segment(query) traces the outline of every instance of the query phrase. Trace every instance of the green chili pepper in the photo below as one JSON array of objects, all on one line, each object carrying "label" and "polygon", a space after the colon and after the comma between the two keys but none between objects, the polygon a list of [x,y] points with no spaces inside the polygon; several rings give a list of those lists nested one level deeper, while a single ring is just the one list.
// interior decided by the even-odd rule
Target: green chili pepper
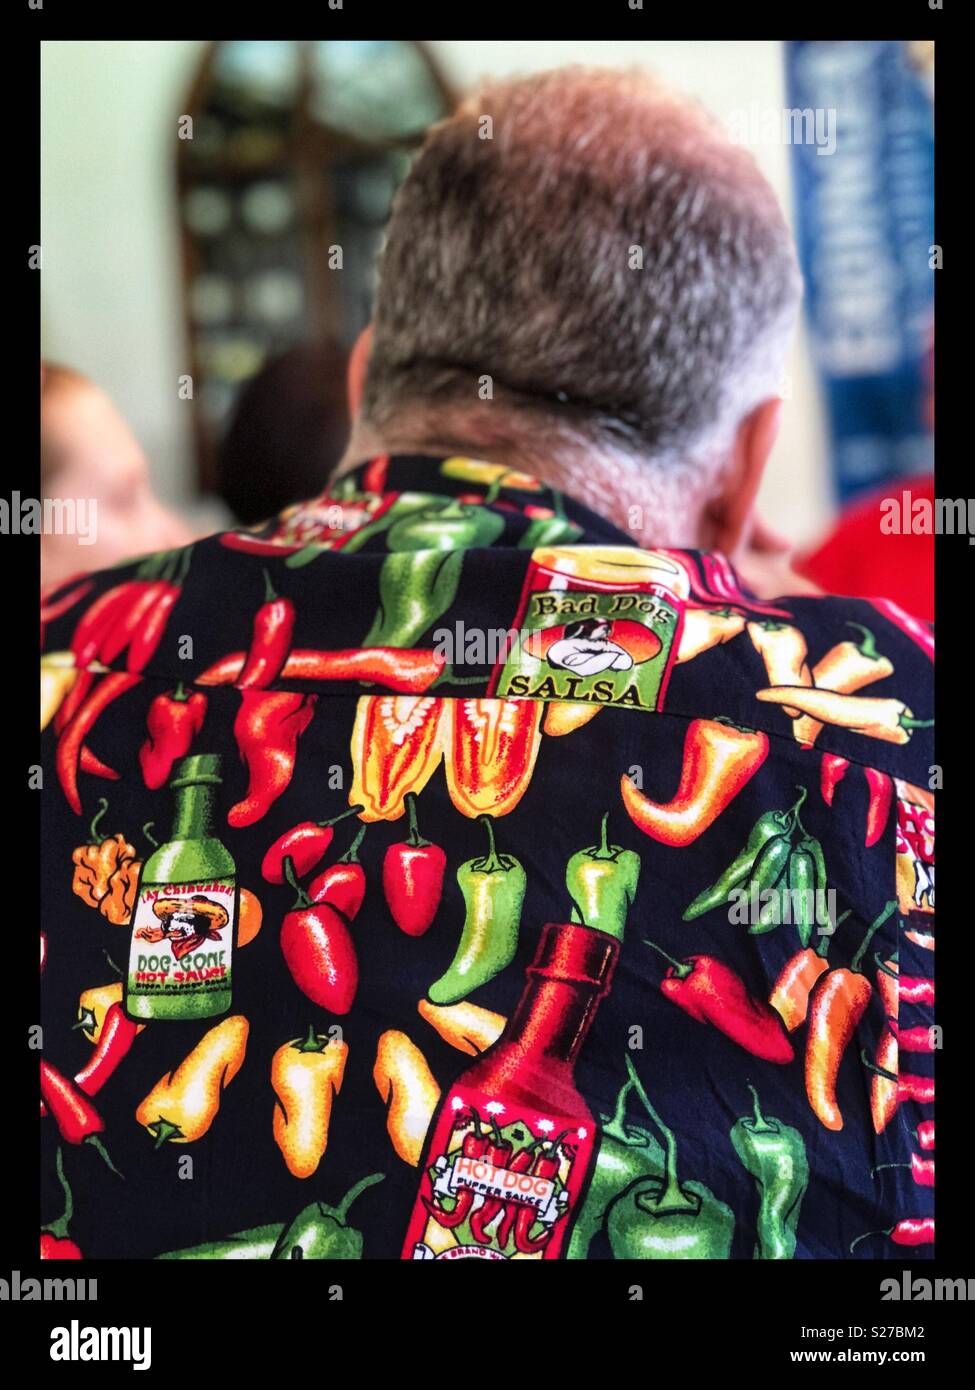
[{"label": "green chili pepper", "polygon": [[[814,923],[818,922],[822,929],[828,919],[828,903],[827,892],[828,884],[823,849],[820,840],[805,834],[797,847],[812,856],[815,869],[815,906]],[[832,926],[828,931],[824,930],[820,933],[826,937],[831,934]]]},{"label": "green chili pepper", "polygon": [[531,549],[545,545],[568,544],[578,539],[583,533],[581,527],[566,518],[556,516],[549,518],[536,518],[530,521],[529,525],[518,541],[518,548]]},{"label": "green chili pepper", "polygon": [[276,1243],[285,1229],[285,1223],[275,1223],[249,1229],[232,1235],[224,1239],[162,1254],[154,1258],[162,1260],[183,1259],[187,1260],[204,1259],[269,1259]]},{"label": "green chili pepper", "polygon": [[664,1151],[657,1139],[645,1129],[625,1122],[626,1101],[634,1089],[632,1079],[627,1079],[619,1092],[613,1117],[600,1116],[600,1138],[590,1184],[573,1228],[566,1254],[566,1259],[586,1259],[592,1239],[602,1227],[609,1207],[632,1184],[644,1177],[662,1178],[665,1164]]},{"label": "green chili pepper", "polygon": [[477,546],[490,546],[504,530],[503,516],[484,507],[464,504],[452,499],[447,505],[418,510],[394,523],[387,536],[387,547],[390,552],[433,550],[461,550]]},{"label": "green chili pepper", "polygon": [[362,1179],[347,1192],[336,1208],[321,1202],[314,1202],[300,1212],[281,1234],[271,1254],[270,1259],[299,1259],[359,1260],[362,1256],[362,1236],[360,1232],[348,1226],[346,1220],[349,1208],[365,1190],[384,1179],[384,1174],[376,1173]]},{"label": "green chili pepper", "polygon": [[428,995],[432,1002],[443,1005],[458,1002],[490,980],[509,964],[515,954],[527,877],[521,864],[515,857],[497,854],[491,817],[483,814],[477,818],[487,829],[489,848],[486,856],[465,861],[456,873],[466,906],[465,922],[455,956],[447,971],[429,988]]},{"label": "green chili pepper", "polygon": [[569,860],[566,869],[566,885],[573,904],[570,920],[604,932],[622,940],[626,923],[627,912],[634,899],[641,865],[640,857],[634,852],[608,842],[607,830],[608,812],[602,816],[600,843],[575,853]]},{"label": "green chili pepper", "polygon": [[797,1227],[802,1199],[808,1186],[809,1172],[804,1140],[797,1130],[773,1118],[766,1119],[761,1112],[757,1091],[749,1084],[754,1104],[754,1117],[741,1117],[731,1130],[731,1142],[743,1166],[756,1180],[760,1198],[757,1226],[757,1242],[753,1257],[757,1259],[791,1259],[795,1257]]},{"label": "green chili pepper", "polygon": [[680,1183],[677,1177],[675,1136],[653,1108],[627,1056],[627,1067],[635,1089],[655,1125],[664,1138],[666,1147],[665,1170],[662,1177],[638,1181],[610,1206],[607,1221],[607,1231],[614,1259],[725,1259],[729,1257],[734,1231],[734,1216],[731,1209],[702,1184],[692,1181]]},{"label": "green chili pepper", "polygon": [[794,919],[801,944],[804,948],[809,945],[816,916],[816,868],[814,859],[807,847],[805,838],[790,856],[788,868],[788,885],[792,902]]},{"label": "green chili pepper", "polygon": [[[751,880],[751,891],[756,900],[765,892],[775,889],[784,876],[792,849],[791,835],[776,836],[768,842],[757,858]],[[750,934],[763,934],[781,924],[781,893],[777,895],[761,906],[757,921],[749,927]]]},{"label": "green chili pepper", "polygon": [[768,842],[774,837],[790,833],[795,826],[799,809],[807,795],[806,789],[801,789],[801,795],[795,804],[785,812],[775,811],[764,813],[755,824],[743,849],[716,882],[696,897],[682,915],[684,921],[693,920],[726,902],[731,894],[749,875],[758,857]]},{"label": "green chili pepper", "polygon": [[362,643],[364,647],[383,646],[409,648],[445,613],[455,598],[463,563],[463,551],[428,550],[387,554],[380,569],[379,586],[380,606],[372,625]]}]

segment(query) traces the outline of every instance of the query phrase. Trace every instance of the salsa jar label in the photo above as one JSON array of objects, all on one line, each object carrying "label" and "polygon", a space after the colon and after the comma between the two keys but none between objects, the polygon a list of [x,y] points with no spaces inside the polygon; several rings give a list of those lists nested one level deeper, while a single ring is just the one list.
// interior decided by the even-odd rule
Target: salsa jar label
[{"label": "salsa jar label", "polygon": [[462,1084],[453,1087],[437,1117],[403,1251],[403,1259],[558,1259],[562,1253],[594,1157],[597,1131],[591,1120],[554,1115],[504,1101]]},{"label": "salsa jar label", "polygon": [[533,552],[511,638],[493,674],[489,693],[493,696],[605,704],[650,710],[661,708],[676,648],[688,583],[686,574],[673,559],[658,553],[627,548],[581,546],[563,550],[541,549]]},{"label": "salsa jar label", "polygon": [[205,1006],[219,1002],[216,996],[227,995],[227,1008],[231,986],[231,960],[236,928],[236,895],[234,879],[217,879],[187,884],[139,884],[133,918],[127,978],[127,1012],[138,999],[140,1016],[154,1016],[145,1008],[160,1000],[185,1002],[187,1019],[216,1011]]}]

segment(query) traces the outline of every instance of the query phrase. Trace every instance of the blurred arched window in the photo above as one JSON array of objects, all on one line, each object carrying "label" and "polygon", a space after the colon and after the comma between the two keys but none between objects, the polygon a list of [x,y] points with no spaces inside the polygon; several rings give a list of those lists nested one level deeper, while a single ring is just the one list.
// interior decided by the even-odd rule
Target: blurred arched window
[{"label": "blurred arched window", "polygon": [[450,110],[454,98],[422,44],[401,40],[219,41],[208,47],[186,100],[177,164],[186,329],[190,347],[199,485],[202,491],[217,491],[216,451],[241,389],[271,358],[297,345],[333,341],[348,350],[370,314],[377,257],[392,197],[428,125]]}]

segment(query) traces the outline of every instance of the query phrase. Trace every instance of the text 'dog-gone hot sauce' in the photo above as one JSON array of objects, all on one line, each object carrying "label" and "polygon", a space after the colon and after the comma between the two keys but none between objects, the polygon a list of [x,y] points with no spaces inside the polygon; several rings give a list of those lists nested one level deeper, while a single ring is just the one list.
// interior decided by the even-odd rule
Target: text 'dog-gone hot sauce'
[{"label": "text 'dog-gone hot sauce'", "polygon": [[556,1259],[561,1256],[586,1189],[599,1138],[596,1123],[574,1080],[574,1065],[600,1002],[609,989],[619,950],[619,941],[606,933],[577,924],[548,924],[544,928],[523,994],[502,1035],[451,1087],[432,1125],[430,1142],[421,1169],[421,1182],[404,1243],[402,1259]]},{"label": "text 'dog-gone hot sauce'", "polygon": [[221,782],[219,755],[204,754],[187,757],[177,763],[169,786],[175,794],[176,807],[171,837],[144,862],[136,894],[124,1002],[125,1013],[136,1019],[199,1019],[222,1014],[230,1008],[232,952],[235,940],[238,895],[234,860],[212,830],[214,796]]}]

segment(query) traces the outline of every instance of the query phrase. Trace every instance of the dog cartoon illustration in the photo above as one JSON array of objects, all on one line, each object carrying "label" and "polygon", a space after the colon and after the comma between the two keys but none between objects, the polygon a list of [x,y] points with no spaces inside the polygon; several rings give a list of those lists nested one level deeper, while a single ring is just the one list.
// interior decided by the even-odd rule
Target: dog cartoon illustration
[{"label": "dog cartoon illustration", "polygon": [[161,924],[137,929],[136,937],[152,944],[167,939],[171,944],[174,956],[177,960],[209,941],[218,940],[220,932],[229,920],[229,915],[224,907],[203,895],[196,895],[188,899],[160,898],[153,904],[153,911]]}]

